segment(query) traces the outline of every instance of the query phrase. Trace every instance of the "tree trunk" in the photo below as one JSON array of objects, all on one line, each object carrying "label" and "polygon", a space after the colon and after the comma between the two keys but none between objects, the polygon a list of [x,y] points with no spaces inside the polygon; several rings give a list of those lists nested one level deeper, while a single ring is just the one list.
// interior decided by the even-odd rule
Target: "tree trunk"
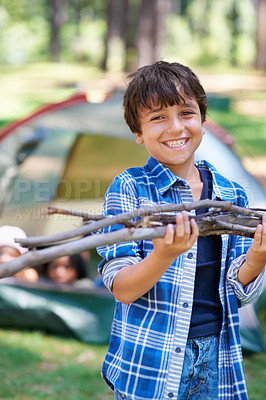
[{"label": "tree trunk", "polygon": [[266,0],[259,0],[258,4],[257,19],[257,54],[256,58],[255,65],[256,68],[261,70],[266,71]]},{"label": "tree trunk", "polygon": [[127,20],[128,4],[128,0],[108,0],[107,5],[106,13],[107,27],[106,34],[104,55],[101,68],[105,71],[107,70],[107,66],[110,49],[110,43],[112,38],[116,36],[120,38],[124,45],[124,49],[126,46],[126,42]]},{"label": "tree trunk", "polygon": [[239,31],[239,17],[237,7],[237,0],[233,0],[232,6],[228,16],[229,24],[230,22],[231,34],[231,45],[230,52],[231,64],[234,66],[238,65],[237,64],[237,46]]},{"label": "tree trunk", "polygon": [[106,17],[107,23],[107,27],[105,41],[104,54],[102,63],[101,68],[104,71],[108,70],[107,69],[107,63],[109,51],[109,42],[112,35],[112,29],[113,31],[112,22],[112,17],[114,0],[108,0],[107,2]]},{"label": "tree trunk", "polygon": [[153,31],[153,27],[154,5],[158,0],[142,0],[141,5],[139,25],[139,33],[137,41],[138,57],[138,67],[151,63],[153,59],[152,51],[153,37],[152,38]]},{"label": "tree trunk", "polygon": [[142,0],[141,7],[141,12],[139,24],[139,33],[137,41],[138,57],[138,67],[148,64],[158,60],[162,57],[164,40],[165,28],[165,17],[168,10],[169,4],[169,0]]},{"label": "tree trunk", "polygon": [[60,52],[61,48],[60,39],[60,30],[63,23],[63,11],[65,3],[65,0],[53,0],[49,2],[51,6],[50,25],[51,32],[50,41],[50,48],[52,60],[57,63],[60,59]]},{"label": "tree trunk", "polygon": [[126,57],[124,69],[127,72],[131,72],[136,70],[137,66],[137,45],[138,29],[135,28],[138,27],[141,13],[140,8],[141,5],[142,4],[130,1],[128,6],[127,17],[127,23],[125,43],[125,51]]}]

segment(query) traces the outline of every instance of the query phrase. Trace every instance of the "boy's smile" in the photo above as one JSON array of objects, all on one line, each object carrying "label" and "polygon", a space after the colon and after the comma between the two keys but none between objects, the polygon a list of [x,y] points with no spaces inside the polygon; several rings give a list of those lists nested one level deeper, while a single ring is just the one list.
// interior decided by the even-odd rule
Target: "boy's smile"
[{"label": "boy's smile", "polygon": [[204,132],[201,120],[200,110],[196,100],[184,97],[185,102],[171,106],[165,106],[159,107],[155,105],[148,109],[144,108],[140,110],[139,117],[140,119],[141,133],[135,133],[137,145],[144,143],[150,155],[171,170],[175,174],[180,177],[187,180],[195,174],[194,158],[194,154],[201,142]]},{"label": "boy's smile", "polygon": [[165,142],[165,145],[170,147],[171,148],[179,148],[179,149],[183,146],[184,146],[187,141],[186,139],[179,139],[181,140],[177,140]]}]

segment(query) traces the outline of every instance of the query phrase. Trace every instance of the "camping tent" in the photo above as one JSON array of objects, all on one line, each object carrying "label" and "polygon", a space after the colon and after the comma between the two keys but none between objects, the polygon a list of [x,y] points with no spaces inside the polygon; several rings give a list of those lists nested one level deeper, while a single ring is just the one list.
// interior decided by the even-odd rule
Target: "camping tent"
[{"label": "camping tent", "polygon": [[[12,222],[12,217],[30,235],[45,234],[68,229],[79,222],[70,218],[64,220],[60,217],[49,218],[42,213],[50,205],[85,210],[89,212],[100,212],[104,193],[114,176],[129,166],[144,164],[147,157],[145,148],[134,144],[134,136],[124,122],[122,108],[122,92],[118,91],[101,103],[89,103],[84,94],[78,94],[63,102],[45,106],[23,119],[10,124],[0,130],[0,203],[2,223]],[[242,184],[249,194],[251,206],[258,206],[266,202],[265,192],[255,179],[245,170],[236,154],[231,149],[232,137],[222,128],[208,120],[205,124],[206,134],[196,154],[197,159],[207,159],[216,166],[222,174]],[[37,223],[41,218],[43,223]]]},{"label": "camping tent", "polygon": [[[0,130],[0,192],[1,224],[19,225],[30,235],[38,235],[70,229],[81,222],[74,218],[58,216],[48,217],[44,212],[49,205],[89,212],[100,212],[104,192],[114,176],[127,167],[136,164],[144,163],[147,156],[145,149],[135,145],[133,136],[124,122],[122,110],[122,92],[118,91],[101,103],[91,103],[87,101],[85,94],[78,94],[63,102],[45,106],[23,119],[10,124]],[[252,206],[257,207],[266,204],[266,195],[262,187],[245,169],[231,147],[233,142],[231,136],[222,128],[208,120],[205,124],[206,133],[201,145],[196,154],[196,159],[207,159],[216,166],[223,175],[240,183],[246,188]],[[253,308],[250,308],[240,314],[245,335],[245,347],[253,351],[260,351],[263,347],[258,320]],[[254,348],[253,344],[257,342],[258,346]]]}]

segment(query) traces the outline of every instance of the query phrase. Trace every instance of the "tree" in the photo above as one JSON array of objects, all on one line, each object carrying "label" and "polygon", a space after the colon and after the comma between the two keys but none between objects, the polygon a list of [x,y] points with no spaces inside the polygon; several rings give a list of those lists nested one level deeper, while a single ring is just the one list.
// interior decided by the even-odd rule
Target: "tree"
[{"label": "tree", "polygon": [[266,71],[266,0],[259,0],[255,3],[257,3],[257,52],[255,64],[256,68],[261,70]]},{"label": "tree", "polygon": [[60,37],[60,32],[63,22],[63,13],[65,4],[65,0],[48,0],[48,19],[50,23],[50,49],[52,60],[57,63],[60,59],[60,52],[61,48]]},{"label": "tree", "polygon": [[103,56],[102,68],[105,72],[107,69],[107,65],[111,44],[112,39],[116,37],[120,38],[124,45],[124,49],[126,46],[127,18],[128,10],[128,0],[107,0],[106,12],[107,28],[106,32],[105,45],[104,58]]},{"label": "tree", "polygon": [[229,10],[227,17],[230,26],[231,34],[232,39],[230,52],[231,60],[231,64],[234,66],[238,65],[237,64],[237,45],[239,30],[239,15],[237,7],[237,1],[233,0],[231,7]]},{"label": "tree", "polygon": [[162,57],[163,46],[164,42],[165,28],[165,18],[166,14],[169,9],[170,4],[169,0],[142,0],[141,5],[139,24],[139,32],[137,40],[138,62],[138,67],[148,64],[158,60]]}]

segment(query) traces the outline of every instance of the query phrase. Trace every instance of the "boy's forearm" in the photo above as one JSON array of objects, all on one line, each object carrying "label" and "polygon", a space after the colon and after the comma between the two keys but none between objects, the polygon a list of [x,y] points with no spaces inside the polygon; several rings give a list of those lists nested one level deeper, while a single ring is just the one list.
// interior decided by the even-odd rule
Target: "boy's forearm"
[{"label": "boy's forearm", "polygon": [[189,220],[187,212],[183,211],[176,215],[176,229],[172,224],[168,224],[164,238],[154,239],[153,244],[154,248],[148,256],[138,263],[132,266],[122,268],[117,274],[114,280],[112,290],[116,299],[124,303],[130,303],[138,299],[150,290],[158,281],[178,256],[191,248],[194,244],[199,234],[197,224],[193,219]]},{"label": "boy's forearm", "polygon": [[262,272],[265,266],[266,260],[266,213],[262,218],[262,224],[259,224],[256,229],[253,242],[246,254],[246,261],[242,265],[239,270],[238,275],[238,281],[242,284],[243,288],[256,279],[258,275]]},{"label": "boy's forearm", "polygon": [[244,289],[248,284],[249,284],[254,281],[263,270],[265,265],[263,264],[250,267],[252,266],[246,261],[245,261],[240,268],[238,272],[238,280],[242,285]]},{"label": "boy's forearm", "polygon": [[113,283],[112,290],[113,294],[117,300],[123,303],[128,304],[133,302],[142,296],[150,290],[158,281],[170,266],[173,260],[164,263],[162,259],[159,259],[154,251],[152,251],[149,256],[144,259],[138,263],[133,265],[127,266],[121,269],[117,274],[115,278]]}]

